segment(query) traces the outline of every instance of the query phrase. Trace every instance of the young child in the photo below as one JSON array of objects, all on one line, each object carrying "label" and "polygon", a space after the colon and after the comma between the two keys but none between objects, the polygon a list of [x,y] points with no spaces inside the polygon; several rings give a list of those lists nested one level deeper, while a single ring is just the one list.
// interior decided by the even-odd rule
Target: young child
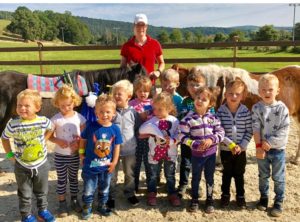
[{"label": "young child", "polygon": [[59,202],[58,215],[60,217],[65,217],[68,215],[68,211],[66,199],[66,189],[68,181],[70,182],[71,208],[77,213],[81,212],[81,207],[77,198],[78,190],[78,182],[79,158],[78,149],[80,134],[83,129],[84,129],[86,120],[83,116],[74,110],[74,107],[79,106],[81,102],[81,97],[77,95],[73,88],[67,85],[63,85],[56,93],[52,101],[54,106],[58,108],[61,111],[50,119],[54,126],[54,133],[50,139],[50,141],[56,144],[55,149],[55,158],[54,158],[57,175],[57,187],[56,191],[58,195]]},{"label": "young child", "polygon": [[160,165],[164,164],[164,172],[167,183],[168,198],[172,206],[180,206],[180,200],[177,195],[175,188],[175,173],[177,157],[177,139],[179,122],[176,117],[170,114],[176,114],[175,108],[171,96],[168,92],[162,92],[154,97],[153,102],[153,107],[154,117],[153,117],[142,125],[139,130],[141,138],[149,137],[151,135],[149,139],[149,149],[148,157],[150,168],[150,179],[148,185],[148,197],[147,204],[154,207],[157,203],[156,197],[157,193],[157,176],[159,175]]},{"label": "young child", "polygon": [[110,195],[108,205],[111,209],[115,208],[116,184],[117,184],[118,172],[121,163],[123,168],[124,176],[124,193],[129,203],[133,206],[139,205],[139,201],[135,194],[135,177],[134,173],[136,161],[136,156],[135,156],[137,144],[137,135],[139,127],[141,123],[140,117],[137,111],[132,107],[127,104],[133,95],[133,87],[132,83],[127,80],[121,80],[113,85],[112,89],[112,93],[117,105],[117,115],[114,121],[120,128],[122,135],[123,143],[120,149],[120,157],[119,161],[116,166],[116,169],[111,182],[110,191]]},{"label": "young child", "polygon": [[192,198],[189,210],[191,212],[195,212],[199,207],[199,185],[201,178],[202,171],[204,170],[204,172],[206,183],[207,195],[205,211],[207,213],[212,213],[214,210],[213,195],[214,177],[216,157],[217,145],[224,139],[224,130],[221,126],[220,121],[217,117],[209,112],[210,107],[214,106],[216,100],[214,91],[206,87],[201,87],[195,94],[194,101],[195,111],[190,112],[180,121],[180,133],[179,137],[182,143],[190,147],[192,152]]},{"label": "young child", "polygon": [[84,183],[84,189],[82,198],[84,205],[82,215],[82,219],[88,219],[92,213],[92,205],[94,197],[94,194],[98,187],[99,196],[98,201],[99,201],[97,211],[104,216],[108,216],[111,214],[111,210],[106,206],[109,195],[109,191],[112,174],[118,161],[120,150],[120,145],[122,142],[122,138],[120,130],[118,126],[112,123],[112,120],[116,113],[116,105],[112,96],[102,94],[96,99],[95,112],[97,119],[97,121],[90,123],[81,134],[79,154],[80,152],[80,158],[83,162],[82,176]]},{"label": "young child", "polygon": [[[205,86],[206,84],[206,80],[204,75],[199,71],[195,71],[197,72],[192,72],[188,75],[187,80],[187,91],[188,89],[189,96],[183,99],[181,108],[181,112],[179,116],[180,120],[187,115],[188,112],[193,111],[194,111],[194,99],[196,91],[201,87]],[[178,195],[181,199],[185,193],[187,188],[189,175],[190,174],[191,166],[191,151],[190,147],[184,144],[180,144],[181,149],[181,153],[180,172],[180,177],[178,191]]]},{"label": "young child", "polygon": [[[136,98],[129,101],[129,106],[132,106],[140,115],[141,119],[143,122],[151,118],[152,114],[152,101],[149,97],[152,86],[152,82],[148,76],[143,76],[136,79],[133,84],[134,91]],[[139,183],[140,173],[142,162],[144,163],[147,185],[149,180],[149,168],[148,157],[149,147],[147,138],[141,139],[138,138],[137,143],[136,155],[135,178],[135,191],[138,192],[139,187]]]},{"label": "young child", "polygon": [[236,203],[238,207],[246,208],[244,184],[244,176],[246,164],[246,150],[252,136],[252,124],[251,113],[247,107],[240,102],[247,96],[247,86],[242,80],[238,79],[229,82],[226,86],[225,97],[226,101],[218,110],[217,114],[225,131],[225,136],[223,141],[220,145],[220,152],[222,164],[223,166],[221,191],[222,189],[221,202],[221,206],[224,207],[228,206],[230,202],[230,189],[231,179],[234,178],[236,190]]},{"label": "young child", "polygon": [[273,207],[271,211],[271,215],[277,217],[282,214],[282,208],[285,190],[285,149],[288,139],[288,135],[290,122],[288,109],[283,102],[275,100],[279,92],[279,81],[277,77],[271,74],[266,74],[260,77],[258,85],[259,89],[259,94],[262,100],[253,106],[252,111],[252,123],[254,138],[256,145],[256,151],[259,174],[259,189],[261,197],[257,205],[258,210],[267,210],[268,205],[269,187],[269,180],[271,173],[270,168],[272,168],[272,178],[274,182],[274,186],[275,198]]},{"label": "young child", "polygon": [[[52,126],[51,122],[48,118],[35,114],[41,109],[42,99],[38,91],[27,89],[20,92],[17,96],[17,105],[16,110],[18,117],[11,119],[7,124],[5,129],[2,134],[2,141],[6,154],[6,158],[12,161],[15,166],[15,176],[18,187],[19,207],[22,222],[28,222],[37,221],[37,218],[31,213],[32,197],[32,193],[34,193],[37,200],[38,218],[44,221],[51,222],[55,221],[55,217],[47,209],[48,204],[47,200],[48,188],[48,173],[50,166],[47,160],[47,153],[46,140],[52,135]],[[14,151],[13,153],[9,139],[13,137],[15,153]]]},{"label": "young child", "polygon": [[167,69],[163,71],[160,77],[162,91],[165,91],[171,94],[172,95],[173,103],[174,103],[176,108],[177,114],[180,114],[182,109],[181,107],[183,99],[176,91],[176,90],[180,83],[179,80],[179,74],[176,70],[172,69]]}]

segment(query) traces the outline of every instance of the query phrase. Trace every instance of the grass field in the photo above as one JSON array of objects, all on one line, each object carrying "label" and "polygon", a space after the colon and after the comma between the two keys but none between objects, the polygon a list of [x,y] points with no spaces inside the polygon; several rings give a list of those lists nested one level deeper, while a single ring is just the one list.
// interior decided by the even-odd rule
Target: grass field
[{"label": "grass field", "polygon": [[[51,52],[43,52],[43,60],[82,60],[97,59],[101,60],[110,59],[120,59],[119,50],[102,50],[100,51],[73,51]],[[207,49],[203,50],[191,49],[164,49],[164,59],[185,58],[201,58],[224,57],[231,57],[233,53],[232,49]],[[119,65],[112,65],[109,64],[105,65],[65,65],[43,66],[44,73],[51,74],[58,74],[63,72],[63,70],[70,71],[76,69],[88,70],[108,68],[112,67],[116,67]],[[296,64],[298,63],[268,63],[265,62],[261,63],[237,63],[236,66],[247,70],[251,72],[267,72],[289,65]],[[292,53],[275,51],[261,52],[249,49],[250,50],[238,50],[238,57],[299,57],[300,55]],[[30,61],[39,59],[38,52],[15,52],[11,53],[5,52],[0,52],[0,61],[9,61],[26,60]],[[0,66],[0,71],[9,70],[13,70],[25,73],[32,73],[36,74],[40,73],[40,66]],[[18,42],[0,41],[0,47],[35,47],[38,45],[34,42],[26,43]],[[57,43],[46,43],[43,45],[63,45],[59,42]],[[232,63],[219,63],[219,65],[228,66],[232,66]],[[182,64],[188,67],[202,64]],[[167,64],[166,68],[170,67],[173,64]]]}]

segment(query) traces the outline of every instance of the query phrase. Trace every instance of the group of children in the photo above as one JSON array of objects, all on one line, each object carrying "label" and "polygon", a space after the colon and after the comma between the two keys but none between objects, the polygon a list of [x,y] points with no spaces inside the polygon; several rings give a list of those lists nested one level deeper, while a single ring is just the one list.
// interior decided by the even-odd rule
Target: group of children
[{"label": "group of children", "polygon": [[[70,86],[65,85],[56,92],[53,104],[61,111],[50,119],[35,114],[41,109],[41,99],[38,92],[26,89],[17,96],[17,109],[18,117],[9,121],[2,135],[2,142],[8,159],[15,163],[15,173],[18,186],[19,205],[22,221],[28,222],[37,221],[31,210],[31,196],[33,192],[37,198],[38,218],[47,221],[55,221],[55,217],[47,210],[48,172],[46,141],[48,139],[55,144],[55,165],[57,173],[57,191],[59,203],[58,217],[68,216],[66,197],[66,188],[69,181],[71,198],[70,207],[81,215],[82,219],[88,219],[92,214],[92,205],[96,191],[98,191],[98,204],[97,211],[104,216],[109,216],[115,207],[118,172],[121,163],[124,174],[124,195],[133,207],[140,203],[135,193],[138,191],[141,166],[144,162],[147,187],[147,204],[151,206],[157,205],[157,187],[161,171],[163,167],[169,201],[173,207],[181,206],[181,199],[187,188],[190,171],[192,171],[191,192],[192,197],[188,210],[193,213],[199,209],[199,184],[203,170],[206,183],[206,192],[205,213],[214,212],[214,200],[213,196],[216,153],[219,146],[222,165],[223,165],[221,207],[227,207],[230,202],[230,181],[234,177],[236,189],[236,202],[239,207],[246,207],[244,184],[244,176],[246,164],[246,150],[250,139],[254,136],[259,173],[259,190],[261,196],[256,208],[266,210],[268,206],[270,167],[275,186],[275,199],[271,212],[273,216],[281,216],[285,187],[285,147],[287,143],[289,124],[288,108],[281,102],[275,100],[279,90],[279,81],[273,74],[262,75],[258,84],[261,101],[254,105],[251,113],[246,106],[241,103],[247,94],[247,86],[240,78],[226,84],[225,101],[216,112],[215,109],[216,97],[219,92],[217,88],[206,88],[206,78],[198,71],[190,73],[187,79],[187,89],[190,95],[184,99],[175,91],[179,84],[179,73],[172,69],[166,69],[161,76],[162,92],[150,97],[152,82],[146,75],[137,79],[133,84],[126,80],[121,80],[112,86],[112,95],[101,94],[96,100],[95,111],[97,121],[87,123],[84,117],[73,109],[80,104],[81,99]],[[78,171],[81,162],[83,178],[82,207],[78,198]],[[179,149],[181,148],[180,177],[178,189],[175,188],[175,175]],[[15,152],[10,148],[9,138],[14,138]]]}]

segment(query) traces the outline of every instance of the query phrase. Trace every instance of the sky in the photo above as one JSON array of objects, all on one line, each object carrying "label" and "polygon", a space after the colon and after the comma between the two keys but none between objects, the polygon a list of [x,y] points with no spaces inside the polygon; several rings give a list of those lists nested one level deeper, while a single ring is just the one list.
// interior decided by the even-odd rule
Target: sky
[{"label": "sky", "polygon": [[[115,3],[95,3],[95,1],[85,1],[89,3],[85,3],[78,1],[66,1],[69,3],[49,3],[41,1],[31,1],[8,3],[0,3],[0,10],[14,12],[18,6],[25,6],[31,10],[51,10],[55,12],[63,13],[68,10],[75,16],[83,16],[87,17],[118,21],[133,22],[133,18],[136,13],[146,13],[150,25],[178,28],[189,27],[211,26],[216,27],[227,27],[249,25],[261,26],[265,25],[284,26],[293,27],[293,17],[294,7],[289,5],[289,3],[248,3],[236,2],[228,3],[224,2],[206,3],[197,3],[189,1],[184,1],[189,3],[184,3],[179,1],[171,3],[160,3],[154,0],[155,3],[135,3],[139,1],[125,3],[118,1]],[[296,10],[295,23],[300,22],[300,4],[297,4]],[[27,3],[30,2],[43,2],[42,4],[36,3]]]}]

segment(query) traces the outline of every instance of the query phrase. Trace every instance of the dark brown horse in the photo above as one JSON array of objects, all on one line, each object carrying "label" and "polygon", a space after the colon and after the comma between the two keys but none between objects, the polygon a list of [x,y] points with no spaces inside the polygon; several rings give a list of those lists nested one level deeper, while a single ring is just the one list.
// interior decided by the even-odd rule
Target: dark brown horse
[{"label": "dark brown horse", "polygon": [[[0,135],[5,127],[9,119],[15,114],[16,106],[16,98],[18,93],[23,90],[27,88],[27,74],[21,73],[14,71],[4,71],[0,73]],[[108,88],[107,85],[112,85],[116,82],[122,79],[127,79],[132,82],[133,82],[137,75],[146,75],[146,71],[141,65],[137,64],[132,67],[128,68],[115,68],[98,70],[86,71],[77,70],[70,73],[71,79],[75,79],[73,75],[80,75],[85,78],[87,85],[88,91],[93,91],[93,83],[98,83],[100,86],[102,92],[108,92]],[[39,114],[44,115],[48,117],[52,117],[57,111],[51,104],[51,99],[43,99],[43,103],[42,108]]]}]

